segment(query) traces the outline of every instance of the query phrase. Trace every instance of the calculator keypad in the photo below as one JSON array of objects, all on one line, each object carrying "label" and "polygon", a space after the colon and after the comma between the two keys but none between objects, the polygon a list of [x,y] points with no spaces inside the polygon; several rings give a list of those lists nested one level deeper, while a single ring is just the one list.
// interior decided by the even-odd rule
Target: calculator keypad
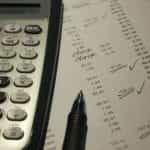
[{"label": "calculator keypad", "polygon": [[32,86],[33,82],[34,81],[30,78],[24,75],[20,75],[19,77],[15,79],[14,84],[16,87],[20,87],[24,88]]},{"label": "calculator keypad", "polygon": [[20,53],[20,57],[23,59],[35,59],[38,55],[36,51],[31,49],[32,50],[28,49],[30,50],[26,49],[28,50],[24,50]]},{"label": "calculator keypad", "polygon": [[11,62],[6,59],[2,59],[1,61],[0,59],[0,72],[4,72],[4,73],[12,71],[13,67],[14,66],[10,63]]},{"label": "calculator keypad", "polygon": [[4,102],[7,98],[7,96],[6,92],[0,91],[0,104]]},{"label": "calculator keypad", "polygon": [[[18,147],[21,142],[27,144],[31,136],[33,124],[40,87],[45,55],[48,24],[47,19],[37,19],[35,20],[17,20],[20,22],[16,23],[17,19],[14,24],[12,19],[11,23],[3,21],[0,26],[0,139],[1,137],[0,144],[0,149],[4,147],[5,142],[10,144],[9,147],[14,146]],[[19,143],[13,144],[6,141],[18,141]]]},{"label": "calculator keypad", "polygon": [[42,32],[42,28],[38,25],[27,25],[25,28],[25,33],[32,34],[40,34]]},{"label": "calculator keypad", "polygon": [[5,87],[9,85],[10,83],[10,78],[6,76],[0,76],[0,87]]},{"label": "calculator keypad", "polygon": [[17,69],[18,72],[23,73],[31,73],[35,71],[35,66],[31,63],[30,62],[28,63],[23,62],[23,63],[18,64]]},{"label": "calculator keypad", "polygon": [[3,111],[0,107],[0,120],[3,116]]},{"label": "calculator keypad", "polygon": [[4,31],[8,33],[17,33],[21,32],[21,26],[17,24],[9,24],[5,26]]},{"label": "calculator keypad", "polygon": [[0,58],[8,58],[6,59],[12,58],[16,56],[16,54],[15,50],[8,48],[10,49],[1,49],[0,52]]},{"label": "calculator keypad", "polygon": [[38,46],[40,43],[40,41],[34,38],[29,37],[25,39],[24,38],[23,42],[22,42],[24,46]]},{"label": "calculator keypad", "polygon": [[15,109],[10,109],[8,112],[7,116],[8,120],[15,121],[22,121],[26,119],[27,115],[27,113],[23,110],[19,108],[13,108]]},{"label": "calculator keypad", "polygon": [[2,44],[6,46],[14,46],[18,44],[19,44],[19,40],[17,39],[12,36],[7,36],[9,37],[4,37],[2,40]]},{"label": "calculator keypad", "polygon": [[3,133],[4,138],[8,139],[9,140],[18,140],[22,138],[23,138],[24,134],[24,133],[21,128],[17,127],[10,127],[6,129],[5,129]]},{"label": "calculator keypad", "polygon": [[29,102],[30,98],[29,94],[25,92],[20,90],[20,91],[15,92],[17,93],[13,93],[10,99],[13,103],[17,103],[21,104]]}]

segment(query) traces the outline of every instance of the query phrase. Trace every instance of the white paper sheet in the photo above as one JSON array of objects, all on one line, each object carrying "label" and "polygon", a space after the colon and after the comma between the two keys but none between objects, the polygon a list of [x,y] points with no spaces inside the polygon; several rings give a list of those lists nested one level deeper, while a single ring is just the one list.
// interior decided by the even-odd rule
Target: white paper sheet
[{"label": "white paper sheet", "polygon": [[76,96],[81,89],[83,90],[85,97],[87,106],[88,126],[88,130],[86,146],[86,150],[149,150],[150,144],[150,76],[150,4],[150,0],[67,0],[64,2],[65,8],[63,30],[63,34],[58,71],[51,115],[49,123],[49,130],[48,134],[53,134],[52,138],[48,137],[46,143],[53,141],[52,144],[45,144],[45,150],[61,150],[64,138],[66,126],[67,117]]}]

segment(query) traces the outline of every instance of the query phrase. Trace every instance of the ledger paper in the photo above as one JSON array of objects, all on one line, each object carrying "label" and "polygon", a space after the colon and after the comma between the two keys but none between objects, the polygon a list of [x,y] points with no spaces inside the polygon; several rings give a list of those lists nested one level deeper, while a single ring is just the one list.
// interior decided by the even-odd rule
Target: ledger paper
[{"label": "ledger paper", "polygon": [[64,0],[65,7],[63,29],[62,42],[59,61],[57,78],[49,124],[49,128],[45,145],[45,150],[61,150],[66,129],[67,117],[77,93],[82,89],[84,93],[87,105],[88,127],[86,150],[149,150],[150,144],[150,59],[150,0]]}]

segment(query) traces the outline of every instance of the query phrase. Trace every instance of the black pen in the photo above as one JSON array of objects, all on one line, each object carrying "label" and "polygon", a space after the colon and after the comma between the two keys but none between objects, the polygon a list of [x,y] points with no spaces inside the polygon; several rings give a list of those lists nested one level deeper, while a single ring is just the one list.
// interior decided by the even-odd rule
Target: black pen
[{"label": "black pen", "polygon": [[80,92],[75,100],[74,104],[73,105],[70,114],[69,112],[67,127],[64,141],[63,145],[63,149],[61,150],[85,150],[86,141],[87,129],[87,119],[85,102],[84,98],[83,93],[81,90]]}]

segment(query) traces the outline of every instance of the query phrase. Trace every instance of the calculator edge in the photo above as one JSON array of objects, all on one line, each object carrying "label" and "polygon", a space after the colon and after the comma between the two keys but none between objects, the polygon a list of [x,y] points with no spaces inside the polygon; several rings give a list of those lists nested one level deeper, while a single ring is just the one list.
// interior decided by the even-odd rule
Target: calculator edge
[{"label": "calculator edge", "polygon": [[[50,14],[51,14],[49,21],[49,27],[48,32],[52,34],[48,34],[46,50],[46,54],[42,79],[40,91],[39,96],[41,100],[46,99],[46,100],[43,104],[43,101],[39,100],[38,102],[36,114],[34,121],[33,127],[33,131],[31,136],[31,140],[29,144],[24,150],[41,150],[44,148],[44,144],[46,136],[47,127],[48,127],[49,116],[50,114],[52,101],[55,84],[56,77],[57,71],[57,67],[59,55],[61,37],[63,18],[63,12],[64,8],[63,4],[61,0],[52,0],[51,7],[52,5],[51,10]],[[47,82],[48,80],[49,82],[49,86],[45,86]]]}]

